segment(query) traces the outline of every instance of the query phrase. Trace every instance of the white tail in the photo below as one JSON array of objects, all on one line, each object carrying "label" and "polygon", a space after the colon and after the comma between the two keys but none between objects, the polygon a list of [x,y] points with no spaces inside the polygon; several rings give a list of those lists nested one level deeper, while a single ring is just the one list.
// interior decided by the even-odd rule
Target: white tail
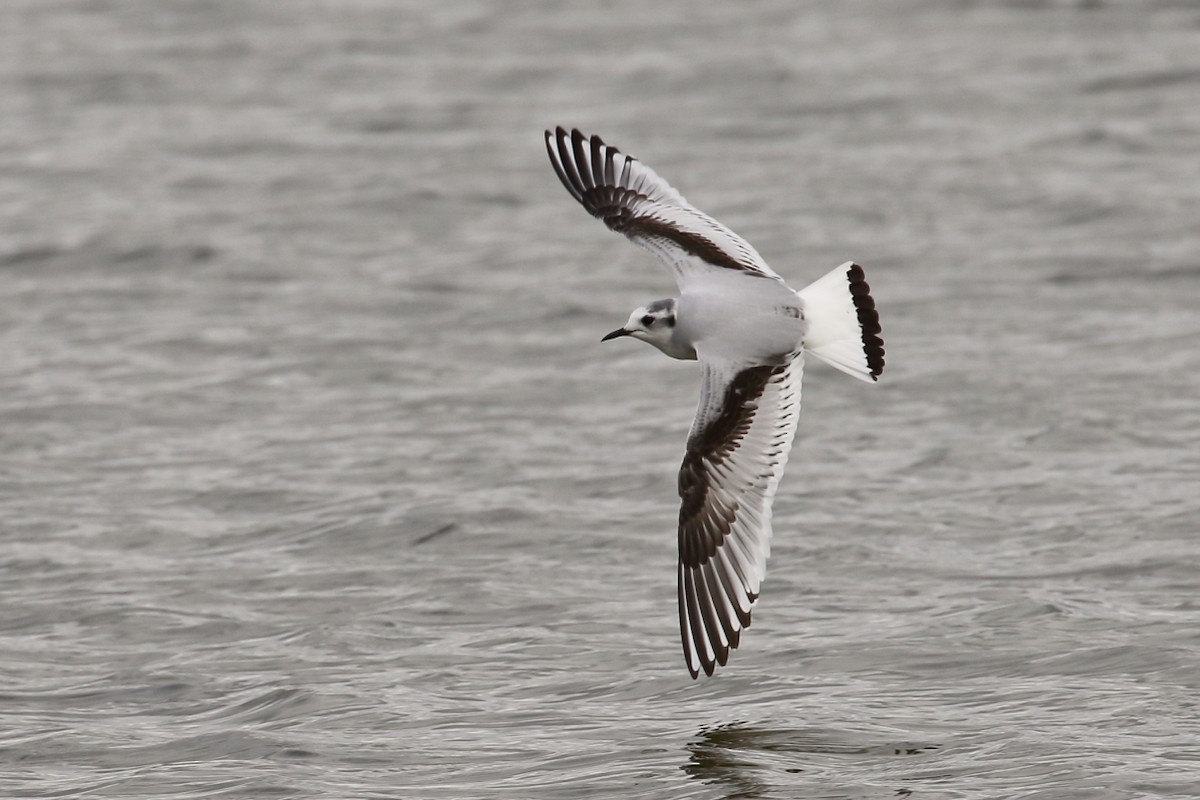
[{"label": "white tail", "polygon": [[805,340],[805,350],[838,369],[863,381],[875,381],[884,368],[884,349],[878,315],[862,268],[853,262],[846,262],[797,293],[803,302],[804,317],[808,324]]}]

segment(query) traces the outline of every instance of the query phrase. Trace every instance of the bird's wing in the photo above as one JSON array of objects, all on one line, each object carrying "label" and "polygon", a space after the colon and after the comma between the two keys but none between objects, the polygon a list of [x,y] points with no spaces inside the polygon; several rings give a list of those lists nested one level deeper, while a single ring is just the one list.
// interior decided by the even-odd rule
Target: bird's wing
[{"label": "bird's wing", "polygon": [[750,244],[731,230],[689,204],[678,191],[641,162],[604,143],[599,136],[587,137],[578,130],[567,131],[560,127],[544,133],[547,149],[554,168],[566,189],[590,213],[608,226],[654,254],[670,267],[681,289],[690,281],[715,272],[736,273],[782,281]]},{"label": "bird's wing", "polygon": [[703,376],[700,401],[679,474],[680,493],[678,595],[680,624],[685,660],[693,678],[702,670],[711,676],[717,664],[725,665],[731,648],[737,647],[742,629],[749,626],[765,570],[771,535],[771,504],[785,467],[798,421],[803,367],[802,354],[783,365],[749,366],[702,358]]}]

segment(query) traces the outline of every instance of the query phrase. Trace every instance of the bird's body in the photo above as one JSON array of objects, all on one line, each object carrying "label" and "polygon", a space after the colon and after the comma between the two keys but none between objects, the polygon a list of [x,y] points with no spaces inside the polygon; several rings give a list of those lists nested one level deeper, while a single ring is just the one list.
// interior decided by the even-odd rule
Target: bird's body
[{"label": "bird's body", "polygon": [[759,278],[750,278],[735,274],[727,276],[718,274],[706,281],[696,282],[680,294],[677,331],[692,345],[712,357],[723,357],[754,363],[771,363],[786,359],[798,352],[803,341],[806,325],[800,314],[800,304],[794,292],[781,281]]},{"label": "bird's body", "polygon": [[594,137],[560,128],[546,132],[547,151],[564,186],[588,211],[669,265],[681,292],[677,298],[655,301],[633,311],[626,325],[603,338],[630,336],[646,341],[673,358],[701,362],[701,394],[679,476],[680,495],[678,588],[680,621],[685,660],[693,677],[724,664],[749,622],[765,571],[771,534],[771,504],[785,467],[798,420],[804,352],[809,352],[861,380],[874,381],[883,369],[883,345],[874,304],[860,266],[848,261],[798,293],[789,287],[745,240],[695,208],[648,167]]}]

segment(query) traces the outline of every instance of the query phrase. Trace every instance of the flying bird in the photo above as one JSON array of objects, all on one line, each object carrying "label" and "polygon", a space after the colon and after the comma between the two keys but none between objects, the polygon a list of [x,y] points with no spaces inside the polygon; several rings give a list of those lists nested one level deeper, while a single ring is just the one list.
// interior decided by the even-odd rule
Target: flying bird
[{"label": "flying bird", "polygon": [[873,383],[884,369],[884,349],[878,315],[862,267],[848,261],[798,292],[789,287],[746,240],[696,208],[650,168],[595,136],[559,127],[544,134],[552,165],[568,192],[592,215],[660,259],[671,271],[679,289],[679,297],[656,300],[634,310],[624,325],[603,337],[603,342],[625,336],[649,343],[671,358],[701,362],[700,398],[677,481],[681,503],[678,528],[678,610],[685,663],[693,679],[725,663],[751,621],[770,550],[772,502],[782,477],[797,427],[804,354],[809,353],[856,378]]}]

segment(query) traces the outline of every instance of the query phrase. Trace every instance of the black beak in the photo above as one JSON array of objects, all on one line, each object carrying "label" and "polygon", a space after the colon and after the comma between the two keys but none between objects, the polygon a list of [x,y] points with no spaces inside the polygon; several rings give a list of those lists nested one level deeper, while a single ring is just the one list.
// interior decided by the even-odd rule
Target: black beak
[{"label": "black beak", "polygon": [[632,332],[624,328],[620,328],[609,333],[603,337],[601,342],[624,336],[630,335]]}]

